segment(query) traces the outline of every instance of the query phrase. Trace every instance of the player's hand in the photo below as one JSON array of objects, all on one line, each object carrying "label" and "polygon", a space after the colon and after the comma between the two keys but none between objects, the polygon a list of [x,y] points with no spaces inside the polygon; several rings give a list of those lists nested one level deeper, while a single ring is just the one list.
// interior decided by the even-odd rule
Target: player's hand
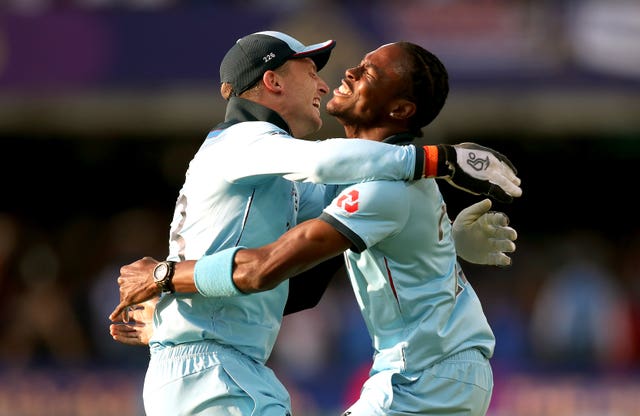
[{"label": "player's hand", "polygon": [[153,315],[158,298],[154,298],[139,305],[134,305],[128,308],[128,322],[124,322],[112,323],[108,328],[113,339],[124,344],[133,345],[148,345],[153,332]]},{"label": "player's hand", "polygon": [[491,200],[485,199],[464,209],[460,212],[453,223],[452,232],[458,256],[471,263],[489,265],[507,266],[511,264],[511,258],[504,253],[514,252],[516,248],[514,241],[518,238],[515,229],[508,226],[509,220],[505,213],[488,211],[492,205]]},{"label": "player's hand", "polygon": [[[472,143],[463,143],[455,145],[437,145],[443,149],[446,156],[446,169],[438,169],[438,177],[442,177],[455,187],[473,194],[488,196],[500,202],[512,202],[513,198],[521,196],[522,192],[520,185],[521,181],[517,176],[517,171],[508,158],[495,150]],[[439,159],[441,158],[439,151]]]},{"label": "player's hand", "polygon": [[159,261],[149,257],[145,257],[127,265],[123,266],[120,270],[120,275],[117,280],[119,286],[120,296],[120,302],[108,318],[113,322],[121,321],[127,322],[125,311],[127,307],[141,303],[156,297],[160,294],[160,290],[153,280],[153,270]]}]

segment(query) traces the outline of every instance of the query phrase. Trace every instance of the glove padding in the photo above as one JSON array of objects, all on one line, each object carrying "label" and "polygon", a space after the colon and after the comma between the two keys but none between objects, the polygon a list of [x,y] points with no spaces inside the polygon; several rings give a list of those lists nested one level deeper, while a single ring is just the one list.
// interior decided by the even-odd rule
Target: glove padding
[{"label": "glove padding", "polygon": [[459,257],[471,263],[487,265],[507,266],[511,264],[511,258],[504,253],[515,252],[516,246],[514,242],[517,238],[516,230],[508,226],[508,218],[505,213],[489,211],[492,205],[491,199],[485,199],[464,209],[459,213],[452,225],[452,233],[455,243],[456,250]]},{"label": "glove padding", "polygon": [[500,202],[512,202],[513,198],[521,196],[522,191],[519,186],[521,181],[517,176],[517,171],[508,158],[495,150],[472,143],[467,142],[455,145],[439,145],[446,153],[446,171],[442,172],[438,168],[438,176],[442,177],[455,187],[476,195],[483,195],[488,196]]}]

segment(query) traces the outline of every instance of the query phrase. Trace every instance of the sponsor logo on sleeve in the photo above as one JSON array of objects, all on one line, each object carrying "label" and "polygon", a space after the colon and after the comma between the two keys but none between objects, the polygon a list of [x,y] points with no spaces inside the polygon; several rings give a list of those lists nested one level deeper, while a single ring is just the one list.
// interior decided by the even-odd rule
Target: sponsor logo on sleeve
[{"label": "sponsor logo on sleeve", "polygon": [[359,192],[356,190],[352,190],[347,193],[340,195],[336,203],[338,207],[344,210],[349,213],[355,213],[359,208],[359,202],[358,204]]}]

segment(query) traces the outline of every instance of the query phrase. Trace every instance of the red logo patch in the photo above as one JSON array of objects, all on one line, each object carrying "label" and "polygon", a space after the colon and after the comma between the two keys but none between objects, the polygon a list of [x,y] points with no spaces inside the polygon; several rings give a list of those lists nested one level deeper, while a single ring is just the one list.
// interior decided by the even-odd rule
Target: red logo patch
[{"label": "red logo patch", "polygon": [[337,206],[341,208],[350,213],[356,212],[359,208],[358,204],[359,192],[356,190],[351,190],[348,194],[344,194],[339,197],[337,201]]}]

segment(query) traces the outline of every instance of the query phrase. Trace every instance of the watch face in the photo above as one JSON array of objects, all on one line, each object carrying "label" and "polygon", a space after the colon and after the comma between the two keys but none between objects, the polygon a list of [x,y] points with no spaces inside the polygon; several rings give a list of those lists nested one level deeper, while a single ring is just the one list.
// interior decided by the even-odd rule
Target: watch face
[{"label": "watch face", "polygon": [[154,273],[154,279],[157,281],[163,280],[166,276],[168,271],[168,267],[166,263],[161,263],[155,268]]}]

